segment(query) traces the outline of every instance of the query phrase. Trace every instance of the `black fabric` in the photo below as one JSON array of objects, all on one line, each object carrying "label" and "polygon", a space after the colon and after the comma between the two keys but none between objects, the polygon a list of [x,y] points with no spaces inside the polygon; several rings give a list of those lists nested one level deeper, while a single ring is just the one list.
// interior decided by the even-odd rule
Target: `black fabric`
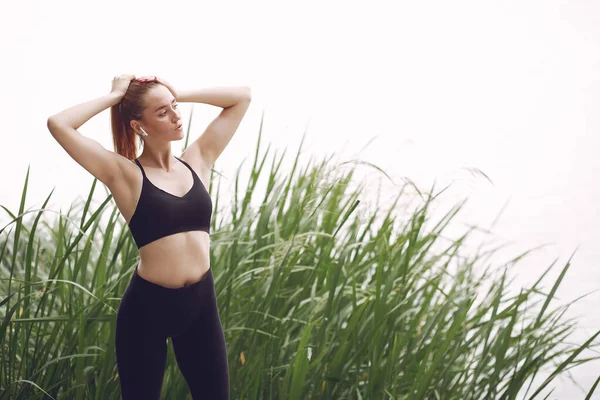
[{"label": "black fabric", "polygon": [[179,197],[169,193],[155,186],[147,177],[143,168],[137,159],[134,160],[140,168],[143,175],[143,184],[139,200],[133,215],[129,223],[129,227],[138,249],[160,238],[181,232],[200,230],[210,233],[210,223],[212,212],[212,200],[207,190],[193,169],[184,161],[176,157],[181,162],[192,172],[193,180],[193,186],[184,196]]},{"label": "black fabric", "polygon": [[[227,349],[219,313],[211,267],[200,280],[188,286],[177,288],[168,288],[146,280],[138,274],[136,266],[130,282],[123,295],[117,312],[115,344],[116,356],[122,400],[160,400],[167,355],[167,338],[170,337],[178,366],[187,384],[193,399],[229,400],[229,381]],[[172,398],[167,394],[166,399]]]}]

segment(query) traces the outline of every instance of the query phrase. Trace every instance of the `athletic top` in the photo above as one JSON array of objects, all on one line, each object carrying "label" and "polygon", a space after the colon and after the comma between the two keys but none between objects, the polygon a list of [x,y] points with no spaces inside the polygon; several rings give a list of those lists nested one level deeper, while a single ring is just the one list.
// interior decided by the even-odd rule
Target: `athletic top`
[{"label": "athletic top", "polygon": [[193,185],[189,191],[181,197],[169,193],[155,186],[148,179],[143,168],[137,159],[134,160],[141,169],[143,176],[143,183],[140,197],[133,215],[128,225],[138,249],[149,243],[166,236],[181,232],[201,230],[210,233],[210,223],[212,211],[212,202],[209,194],[200,179],[192,168],[184,161],[175,157],[192,172],[193,180]]}]

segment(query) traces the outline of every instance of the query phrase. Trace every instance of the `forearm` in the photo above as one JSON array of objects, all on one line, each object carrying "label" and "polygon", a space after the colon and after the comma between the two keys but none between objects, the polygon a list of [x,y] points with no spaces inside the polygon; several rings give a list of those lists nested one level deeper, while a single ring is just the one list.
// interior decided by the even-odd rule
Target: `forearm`
[{"label": "forearm", "polygon": [[112,92],[89,101],[78,104],[62,111],[49,117],[49,120],[72,127],[73,129],[77,129],[87,121],[104,110],[120,102],[121,98],[117,93]]},{"label": "forearm", "polygon": [[235,86],[233,87],[212,87],[193,90],[177,90],[177,101],[182,102],[191,102],[204,103],[224,108],[232,106],[243,100],[246,100],[250,98],[250,88],[243,86]]}]

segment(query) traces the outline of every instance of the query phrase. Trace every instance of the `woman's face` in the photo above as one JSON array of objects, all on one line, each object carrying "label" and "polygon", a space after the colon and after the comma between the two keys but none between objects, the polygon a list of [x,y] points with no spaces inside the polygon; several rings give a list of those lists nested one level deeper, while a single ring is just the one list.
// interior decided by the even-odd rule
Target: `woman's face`
[{"label": "woman's face", "polygon": [[[145,101],[146,106],[143,112],[144,118],[142,121],[137,121],[139,124],[149,136],[144,136],[145,141],[149,137],[171,140],[181,139],[183,136],[183,128],[176,129],[182,122],[178,104],[174,97],[167,87],[163,85],[157,85],[148,91]],[[138,127],[135,131],[141,132]]]}]

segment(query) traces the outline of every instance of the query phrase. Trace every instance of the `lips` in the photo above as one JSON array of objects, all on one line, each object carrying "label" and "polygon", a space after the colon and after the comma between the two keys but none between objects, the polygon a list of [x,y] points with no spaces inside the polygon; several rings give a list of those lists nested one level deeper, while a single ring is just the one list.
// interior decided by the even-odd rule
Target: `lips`
[{"label": "lips", "polygon": [[178,129],[183,126],[182,125],[182,124],[179,125],[175,128]]}]

